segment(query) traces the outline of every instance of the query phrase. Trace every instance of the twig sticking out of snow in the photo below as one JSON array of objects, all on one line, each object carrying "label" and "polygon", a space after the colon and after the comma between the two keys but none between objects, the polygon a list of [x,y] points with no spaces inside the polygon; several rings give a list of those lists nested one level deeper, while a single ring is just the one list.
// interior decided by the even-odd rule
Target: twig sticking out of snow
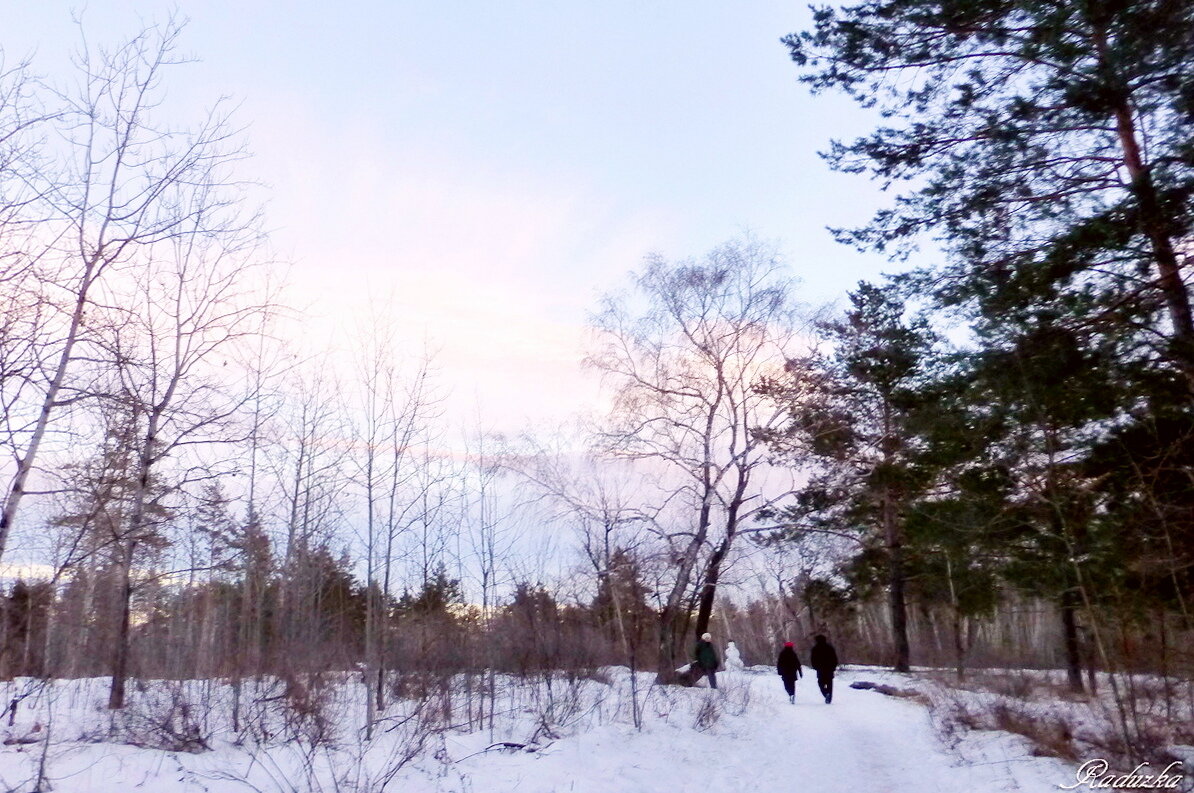
[{"label": "twig sticking out of snow", "polygon": [[494,743],[484,749],[461,758],[455,762],[460,762],[496,749],[513,752],[521,750],[530,753],[540,751],[546,747],[535,744],[528,744],[506,741]]}]

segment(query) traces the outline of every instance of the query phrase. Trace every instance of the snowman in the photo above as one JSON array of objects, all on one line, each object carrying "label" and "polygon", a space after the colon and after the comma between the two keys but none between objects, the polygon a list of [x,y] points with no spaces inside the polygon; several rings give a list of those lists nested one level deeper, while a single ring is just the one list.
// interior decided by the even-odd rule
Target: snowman
[{"label": "snowman", "polygon": [[733,641],[729,641],[725,650],[725,668],[730,671],[741,671],[745,668],[742,660],[738,649]]}]

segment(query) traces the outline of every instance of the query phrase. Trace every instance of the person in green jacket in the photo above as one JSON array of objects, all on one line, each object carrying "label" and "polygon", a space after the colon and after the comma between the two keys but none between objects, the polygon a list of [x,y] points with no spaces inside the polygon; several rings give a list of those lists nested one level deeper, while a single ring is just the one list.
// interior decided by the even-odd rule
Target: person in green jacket
[{"label": "person in green jacket", "polygon": [[709,684],[712,689],[717,689],[716,672],[720,662],[717,651],[711,642],[711,633],[704,633],[696,644],[694,653],[696,666],[700,672],[708,677]]}]

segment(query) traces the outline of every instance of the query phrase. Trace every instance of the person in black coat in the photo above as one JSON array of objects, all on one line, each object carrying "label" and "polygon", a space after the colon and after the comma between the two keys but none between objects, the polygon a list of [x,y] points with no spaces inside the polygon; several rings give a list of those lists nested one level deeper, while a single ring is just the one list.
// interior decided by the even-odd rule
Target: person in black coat
[{"label": "person in black coat", "polygon": [[810,653],[810,665],[817,673],[818,686],[826,704],[830,704],[832,700],[833,677],[838,664],[837,654],[833,646],[827,641],[825,636],[818,634],[815,638],[815,643]]},{"label": "person in black coat", "polygon": [[699,673],[708,677],[710,688],[717,690],[716,671],[720,664],[720,660],[717,652],[711,641],[711,634],[705,632],[697,643],[694,650],[695,664]]},{"label": "person in black coat", "polygon": [[799,659],[792,642],[786,642],[777,659],[777,671],[782,680],[790,702],[794,703],[795,683],[798,678],[802,676],[802,669]]}]

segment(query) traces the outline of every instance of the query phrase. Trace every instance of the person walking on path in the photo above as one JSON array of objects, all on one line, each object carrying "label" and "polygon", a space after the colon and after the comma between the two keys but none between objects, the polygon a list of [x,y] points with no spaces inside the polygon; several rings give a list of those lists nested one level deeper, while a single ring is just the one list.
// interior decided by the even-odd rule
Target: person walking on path
[{"label": "person walking on path", "polygon": [[802,668],[793,644],[791,641],[785,643],[783,648],[780,652],[777,661],[777,671],[782,680],[790,702],[794,704],[795,683],[798,678],[802,676]]},{"label": "person walking on path", "polygon": [[700,672],[708,677],[709,684],[712,689],[717,689],[716,672],[719,665],[719,658],[716,650],[712,643],[711,633],[704,633],[696,644],[694,653],[695,657],[695,662]]},{"label": "person walking on path", "polygon": [[824,635],[819,634],[815,637],[815,643],[810,652],[810,666],[816,671],[818,686],[826,704],[830,704],[832,700],[833,680],[834,674],[839,662],[835,649],[826,639]]}]

